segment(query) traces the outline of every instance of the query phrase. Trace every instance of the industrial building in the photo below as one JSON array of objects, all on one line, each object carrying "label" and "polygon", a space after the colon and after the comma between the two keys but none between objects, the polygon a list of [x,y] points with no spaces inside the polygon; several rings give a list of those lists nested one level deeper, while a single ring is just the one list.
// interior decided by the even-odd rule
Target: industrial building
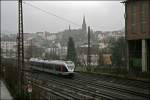
[{"label": "industrial building", "polygon": [[127,55],[128,59],[127,64],[127,69],[130,71],[148,72],[150,71],[150,0],[125,0],[127,1],[123,2],[125,5],[125,35],[127,42]]}]

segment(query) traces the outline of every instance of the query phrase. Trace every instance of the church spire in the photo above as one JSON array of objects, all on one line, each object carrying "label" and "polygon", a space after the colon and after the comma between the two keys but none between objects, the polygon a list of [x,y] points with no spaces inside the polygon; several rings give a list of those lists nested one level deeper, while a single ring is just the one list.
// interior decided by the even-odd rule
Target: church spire
[{"label": "church spire", "polygon": [[82,31],[86,33],[86,27],[85,16],[83,17],[82,30]]},{"label": "church spire", "polygon": [[70,24],[69,26],[69,31],[71,31]]},{"label": "church spire", "polygon": [[83,24],[86,24],[85,19],[85,15],[83,18]]}]

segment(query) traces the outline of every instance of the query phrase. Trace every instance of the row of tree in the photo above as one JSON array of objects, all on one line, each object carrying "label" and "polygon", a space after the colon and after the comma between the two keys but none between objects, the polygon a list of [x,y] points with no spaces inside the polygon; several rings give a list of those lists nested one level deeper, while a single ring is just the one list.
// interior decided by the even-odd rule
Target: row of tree
[{"label": "row of tree", "polygon": [[[111,55],[112,61],[112,65],[121,66],[125,66],[126,50],[126,42],[124,37],[122,37],[118,39],[111,38],[110,40],[111,40],[107,48],[108,50],[109,48],[109,52],[112,56]],[[75,46],[74,39],[71,37],[69,37],[67,44],[67,53],[66,60],[70,60],[76,63],[78,63],[77,55]],[[32,44],[32,45],[29,46],[26,50],[26,58],[29,59],[32,57],[43,57],[44,48],[41,48],[36,46]],[[51,53],[45,53],[44,59],[52,59],[56,60],[60,59],[60,56],[55,53],[57,52],[53,52]],[[97,53],[99,57],[98,63],[99,65],[103,65],[103,54],[104,54],[106,50],[99,50],[99,52]]]},{"label": "row of tree", "polygon": [[[44,49],[45,48],[42,48],[38,47],[33,44],[29,45],[29,46],[26,50],[25,55],[26,59],[29,59],[33,57],[34,58],[38,57],[42,57],[43,59],[43,52],[45,52]],[[70,60],[74,62],[76,62],[77,57],[76,56],[75,44],[73,38],[71,37],[70,36],[68,41],[67,45],[68,43],[67,49],[68,47],[67,52],[66,60]],[[53,53],[45,53],[45,56],[44,59],[51,59],[56,60],[60,59],[59,55],[56,54],[56,52],[51,52]]]}]

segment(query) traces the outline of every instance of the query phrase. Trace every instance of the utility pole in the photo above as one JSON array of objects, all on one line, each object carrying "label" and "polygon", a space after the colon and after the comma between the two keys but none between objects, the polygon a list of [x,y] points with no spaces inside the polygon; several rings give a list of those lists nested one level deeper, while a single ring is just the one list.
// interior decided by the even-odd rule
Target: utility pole
[{"label": "utility pole", "polygon": [[88,26],[88,45],[87,58],[87,64],[89,68],[91,63],[90,52],[90,45],[91,47],[90,42],[90,26]]},{"label": "utility pole", "polygon": [[23,100],[24,98],[23,85],[24,81],[23,83],[24,79],[23,80],[24,76],[24,72],[23,74],[24,64],[24,43],[23,28],[23,12],[22,7],[23,9],[22,4],[22,0],[18,0],[18,32],[17,36],[18,50],[17,49],[18,53],[17,51],[18,56],[17,59],[18,57],[17,62],[18,72],[19,76],[18,74],[19,82],[19,88],[20,98],[21,96]]},{"label": "utility pole", "polygon": [[6,43],[5,42],[6,49],[5,53],[6,52],[5,56],[7,57],[8,55],[8,46],[7,41],[5,41]]},{"label": "utility pole", "polygon": [[31,57],[30,58],[34,57],[33,56],[33,47],[32,38],[30,44],[31,42]]},{"label": "utility pole", "polygon": [[1,80],[2,76],[2,72],[3,66],[2,68],[2,63],[1,58],[2,60],[1,51],[2,51],[1,48],[1,31],[0,33],[0,74],[1,72],[0,77]]}]

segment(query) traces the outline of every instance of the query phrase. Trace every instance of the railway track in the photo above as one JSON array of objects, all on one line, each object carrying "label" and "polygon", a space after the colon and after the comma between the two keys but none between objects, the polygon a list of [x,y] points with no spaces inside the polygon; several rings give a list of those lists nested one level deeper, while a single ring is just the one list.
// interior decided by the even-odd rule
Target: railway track
[{"label": "railway track", "polygon": [[150,92],[149,87],[150,89],[149,83],[145,83],[140,81],[133,81],[129,80],[117,79],[113,77],[111,77],[100,75],[94,75],[83,73],[76,73],[74,78],[70,79],[46,73],[40,72],[38,73],[36,73],[31,76],[29,75],[31,74],[26,74],[26,78],[29,80],[32,80],[33,85],[37,87],[41,88],[45,91],[47,91],[56,95],[57,96],[58,96],[65,100],[111,100],[120,100],[118,99],[125,100],[149,100],[150,98]]},{"label": "railway track", "polygon": [[45,75],[43,76],[38,79],[34,79],[34,77],[32,77],[33,82],[35,82],[39,80],[40,80],[44,82],[41,82],[45,84],[38,84],[41,85],[47,88],[54,89],[55,92],[58,92],[66,96],[67,97],[66,99],[69,97],[73,98],[75,100],[112,100],[114,99],[105,95],[100,94],[97,96],[99,96],[98,98],[94,98],[93,95],[95,95],[94,93],[88,90],[82,88],[82,86],[78,87],[76,86],[75,88],[73,85],[60,82],[60,81],[49,80],[45,80],[42,78],[46,76]]},{"label": "railway track", "polygon": [[100,80],[109,82],[123,85],[135,87],[138,88],[136,87],[140,88],[145,89],[150,89],[150,84],[149,86],[150,83],[148,82],[139,81],[135,80],[128,80],[130,79],[127,80],[119,78],[115,78],[111,76],[103,75],[88,74],[86,73],[76,73],[77,78],[78,77],[83,77],[84,78],[89,77],[87,78],[93,77],[91,78],[96,77],[93,79],[99,79]]},{"label": "railway track", "polygon": [[[114,86],[111,84],[108,85],[108,82],[107,84],[105,83],[100,83],[96,85],[95,83],[92,83],[86,80],[87,81],[83,80],[72,81],[68,80],[68,81],[65,79],[66,80],[62,79],[58,79],[62,81],[60,82],[64,82],[66,81],[68,82],[64,84],[67,84],[68,83],[72,85],[74,84],[75,86],[80,85],[84,85],[85,87],[85,89],[95,90],[92,92],[100,92],[102,93],[107,92],[104,94],[111,94],[108,96],[114,95],[115,98],[122,99],[122,98],[131,99],[132,96],[132,99],[136,99],[140,98],[140,99],[140,100],[142,99],[149,98],[148,96],[150,95],[146,94],[144,96],[142,91],[142,93],[135,91],[137,92],[133,91],[132,92],[132,87],[130,91],[129,87],[128,89],[120,87],[119,88],[117,84],[117,86]],[[120,97],[115,97],[116,95]],[[145,97],[143,98],[140,97]]]},{"label": "railway track", "polygon": [[[67,96],[68,97],[76,97],[76,99],[89,100],[98,100],[104,98],[107,100],[107,99],[122,100],[132,99],[143,100],[149,100],[147,94],[144,94],[148,92],[146,91],[145,93],[141,92],[141,93],[132,89],[133,87],[128,88],[122,85],[114,84],[115,83],[110,83],[105,81],[94,79],[94,78],[92,79],[88,77],[86,78],[80,77],[75,77],[72,79],[64,78],[57,76],[49,74],[46,74],[42,73],[38,79],[39,80],[46,81],[44,86],[45,86],[52,89],[53,88],[56,92],[60,93],[60,91],[64,91],[60,94],[63,94]],[[34,78],[33,76],[32,78]],[[64,94],[65,93],[67,94]]]},{"label": "railway track", "polygon": [[124,92],[128,93],[141,96],[145,97],[150,98],[149,94],[150,90],[137,87],[130,86],[121,84],[117,84],[115,83],[110,80],[109,81],[107,80],[101,80],[101,78],[86,77],[80,76],[79,80],[78,78],[75,78],[74,80],[79,82],[81,78],[81,82],[88,83],[95,86],[102,87],[100,86],[106,87],[113,90],[114,89],[118,91],[122,92],[126,93]]},{"label": "railway track", "polygon": [[67,93],[69,92],[63,89],[65,88],[62,88],[57,85],[57,86],[54,84],[47,84],[49,83],[44,81],[46,80],[37,79],[39,78],[32,77],[32,80],[30,77],[26,76],[26,79],[30,80],[32,82],[32,86],[33,85],[44,90],[45,91],[49,92],[55,95],[60,97],[64,100],[80,100],[79,97],[76,96],[70,93]]}]

